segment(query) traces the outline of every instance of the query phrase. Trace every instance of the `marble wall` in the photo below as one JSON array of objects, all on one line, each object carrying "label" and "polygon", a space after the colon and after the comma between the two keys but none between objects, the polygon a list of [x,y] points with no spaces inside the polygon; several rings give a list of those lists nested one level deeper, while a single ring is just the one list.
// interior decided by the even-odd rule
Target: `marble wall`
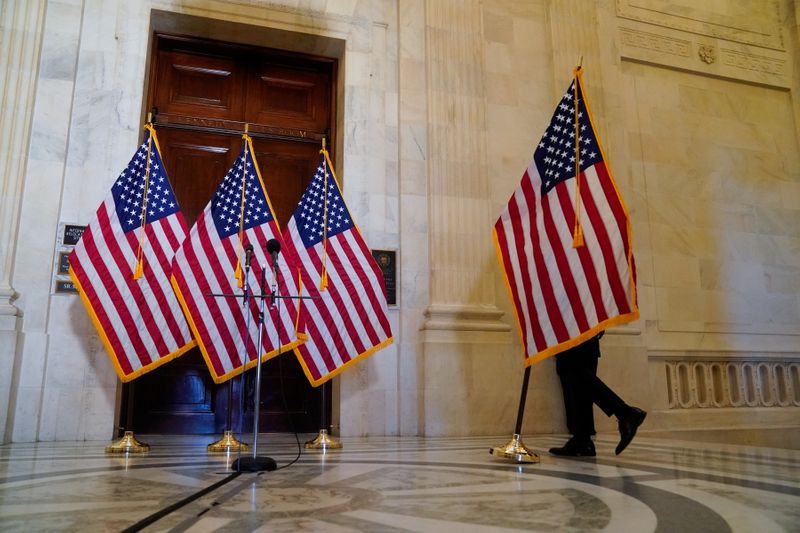
[{"label": "marble wall", "polygon": [[[797,427],[800,398],[800,128],[798,33],[800,10],[792,0],[722,1],[699,6],[684,0],[398,0],[24,0],[0,9],[5,79],[1,121],[13,135],[2,137],[0,255],[0,428],[6,441],[106,439],[113,433],[119,384],[77,296],[53,292],[59,225],[86,223],[137,141],[143,119],[149,39],[154,29],[334,56],[340,58],[337,164],[347,200],[370,246],[399,251],[399,304],[390,311],[396,343],[336,378],[333,419],[342,435],[420,435],[507,434],[513,430],[523,370],[521,348],[491,241],[491,225],[516,186],[575,63],[583,58],[585,86],[610,163],[632,216],[642,320],[610,331],[604,338],[600,372],[624,398],[651,411],[647,429],[670,430]],[[551,360],[534,365],[523,430],[530,433],[564,431],[560,391]],[[613,421],[598,416],[600,429],[613,429]]]}]

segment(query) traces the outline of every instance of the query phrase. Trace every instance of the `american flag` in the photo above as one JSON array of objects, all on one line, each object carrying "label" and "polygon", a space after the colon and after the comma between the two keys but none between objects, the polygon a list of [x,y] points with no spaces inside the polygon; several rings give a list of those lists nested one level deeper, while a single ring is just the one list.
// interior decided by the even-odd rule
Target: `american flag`
[{"label": "american flag", "polygon": [[169,282],[171,259],[188,231],[163,165],[154,128],[147,124],[143,143],[117,179],[69,257],[70,274],[121,380],[127,382],[173,359],[195,345],[188,325]]},{"label": "american flag", "polygon": [[[278,261],[278,287],[274,279],[271,258],[265,250],[266,243],[272,239],[282,240],[254,155],[250,137],[245,135],[240,153],[174,258],[172,281],[215,383],[220,383],[255,365],[259,358],[264,361],[283,352],[288,352],[298,342],[295,328],[296,308],[292,300],[278,299],[278,303],[267,302],[261,346],[257,350],[259,305],[262,273],[268,286],[263,289],[266,294],[277,288],[281,294],[297,294],[296,282],[285,262]],[[244,284],[240,289],[237,275],[240,271],[246,278],[250,296],[247,310],[243,305]],[[250,273],[246,275],[245,247],[253,245]]]},{"label": "american flag", "polygon": [[303,295],[313,297],[300,301],[300,328],[307,336],[306,341],[295,349],[307,377],[314,386],[324,383],[349,366],[391,343],[392,337],[382,274],[345,204],[335,177],[331,170],[327,152],[323,150],[318,168],[284,231],[284,239],[288,248],[287,259],[300,266]]},{"label": "american flag", "polygon": [[[592,122],[590,111],[582,90],[580,68],[573,82],[562,97],[521,181],[493,229],[498,255],[516,313],[526,359],[526,366],[574,346],[611,326],[635,320],[639,315],[636,297],[635,270],[631,241],[631,227],[627,211],[612,176]],[[576,180],[576,163],[581,173]]]}]

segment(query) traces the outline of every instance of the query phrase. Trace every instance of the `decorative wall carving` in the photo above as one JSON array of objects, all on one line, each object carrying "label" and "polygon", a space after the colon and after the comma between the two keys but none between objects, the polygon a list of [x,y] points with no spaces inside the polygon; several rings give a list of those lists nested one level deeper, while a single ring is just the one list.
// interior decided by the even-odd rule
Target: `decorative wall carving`
[{"label": "decorative wall carving", "polygon": [[669,409],[714,408],[800,407],[800,362],[781,360],[693,360],[669,359],[664,361]]},{"label": "decorative wall carving", "polygon": [[705,63],[710,64],[715,62],[716,58],[716,48],[712,46],[704,45],[700,45],[698,48],[698,58]]},{"label": "decorative wall carving", "polygon": [[690,40],[681,39],[635,30],[628,28],[620,28],[620,35],[622,43],[629,46],[665,53],[681,57],[691,57],[692,44]]},{"label": "decorative wall carving", "polygon": [[626,21],[618,27],[621,57],[649,63],[728,78],[786,88],[792,87],[788,67],[788,56],[787,52],[726,42],[650,25]]},{"label": "decorative wall carving", "polygon": [[726,65],[742,69],[779,76],[786,76],[786,61],[761,55],[751,54],[730,50],[722,50],[722,63]]},{"label": "decorative wall carving", "polygon": [[738,43],[761,46],[778,50],[785,50],[779,4],[778,0],[738,0],[734,3],[723,4],[688,0],[616,0],[617,15],[620,17],[710,37],[721,38]]}]

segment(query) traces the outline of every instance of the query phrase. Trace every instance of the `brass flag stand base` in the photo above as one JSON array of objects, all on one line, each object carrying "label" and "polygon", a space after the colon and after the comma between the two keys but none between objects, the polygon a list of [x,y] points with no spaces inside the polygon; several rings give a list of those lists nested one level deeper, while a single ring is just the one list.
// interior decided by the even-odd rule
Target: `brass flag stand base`
[{"label": "brass flag stand base", "polygon": [[312,440],[306,442],[303,446],[307,449],[320,449],[324,450],[331,449],[340,449],[343,447],[341,442],[337,439],[329,435],[326,429],[321,429],[319,435]]},{"label": "brass flag stand base", "polygon": [[208,445],[207,450],[208,453],[223,453],[245,451],[249,449],[249,445],[238,440],[235,437],[232,430],[225,430],[222,438]]},{"label": "brass flag stand base", "polygon": [[125,431],[123,437],[105,448],[105,453],[146,453],[150,451],[150,446],[137,440],[132,431]]},{"label": "brass flag stand base", "polygon": [[540,457],[532,451],[526,448],[522,442],[519,434],[514,434],[512,440],[504,446],[490,449],[490,454],[496,457],[508,459],[518,463],[540,463]]},{"label": "brass flag stand base", "polygon": [[525,405],[530,375],[530,366],[527,366],[524,373],[517,418],[515,431],[510,442],[502,447],[496,447],[489,450],[490,454],[496,457],[509,459],[517,463],[540,463],[540,457],[532,451],[526,448],[520,438]]}]

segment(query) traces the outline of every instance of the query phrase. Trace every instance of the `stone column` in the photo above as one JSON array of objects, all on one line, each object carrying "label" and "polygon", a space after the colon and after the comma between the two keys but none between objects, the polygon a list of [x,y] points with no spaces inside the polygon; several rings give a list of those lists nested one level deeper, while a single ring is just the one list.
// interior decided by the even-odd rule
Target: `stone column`
[{"label": "stone column", "polygon": [[496,213],[491,213],[486,150],[486,105],[481,0],[429,0],[425,2],[428,156],[427,160],[430,270],[430,299],[424,326],[424,379],[425,385],[424,434],[429,435],[455,435],[493,431],[496,418],[491,412],[477,412],[474,405],[486,401],[486,396],[478,393],[482,371],[490,368],[494,358],[506,355],[494,345],[508,342],[510,328],[501,318],[503,313],[496,307],[494,286],[497,267],[491,230]]},{"label": "stone column", "polygon": [[0,103],[0,442],[5,442],[10,432],[7,428],[11,388],[19,325],[18,309],[13,303],[15,292],[11,284],[13,263],[16,252],[18,224],[27,156],[45,9],[45,0],[6,1],[0,4]]},{"label": "stone column", "polygon": [[428,90],[428,169],[429,191],[431,290],[426,329],[455,330],[466,329],[497,330],[499,315],[495,306],[492,272],[495,266],[486,264],[493,259],[491,233],[492,216],[488,199],[489,188],[486,158],[486,129],[482,34],[480,4],[479,0],[431,0],[426,3],[427,78]]}]

